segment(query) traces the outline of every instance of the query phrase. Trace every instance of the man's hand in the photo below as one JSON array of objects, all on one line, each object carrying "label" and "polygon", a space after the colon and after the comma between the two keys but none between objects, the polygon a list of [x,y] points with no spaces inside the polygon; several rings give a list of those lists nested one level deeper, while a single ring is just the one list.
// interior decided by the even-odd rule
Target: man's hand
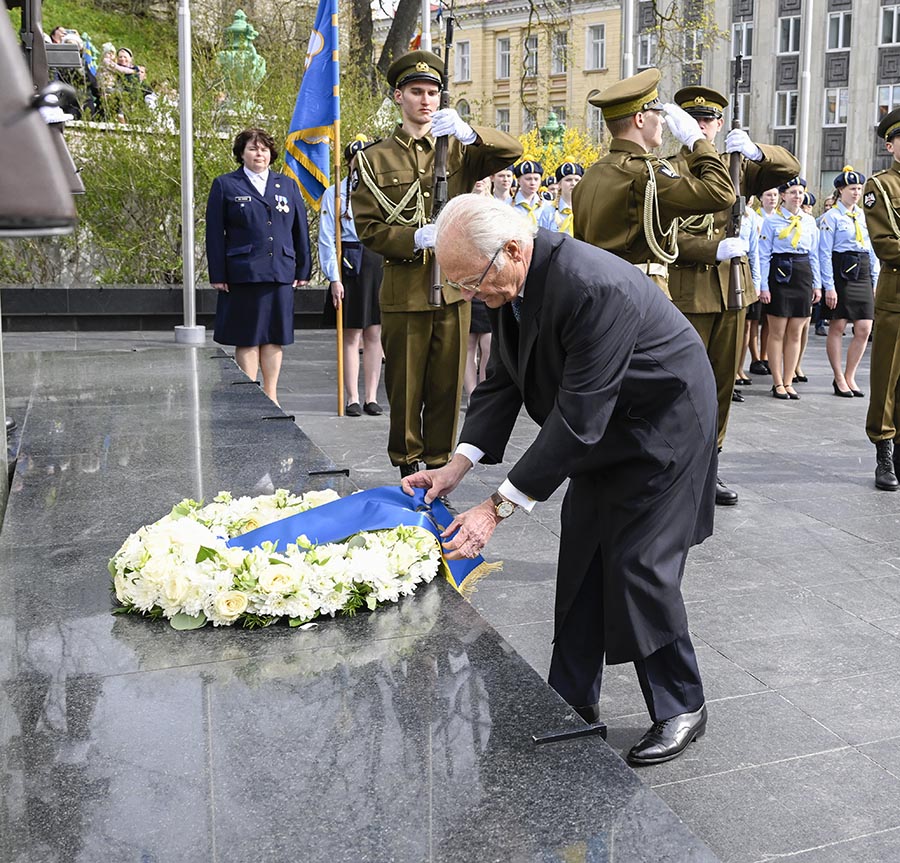
[{"label": "man's hand", "polygon": [[730,237],[719,242],[716,253],[716,260],[720,262],[723,261],[741,257],[747,254],[749,250],[749,243],[738,237]]},{"label": "man's hand", "polygon": [[414,247],[416,251],[433,248],[435,244],[436,228],[434,224],[427,224],[415,230],[414,239]]},{"label": "man's hand", "polygon": [[478,557],[493,533],[498,521],[493,504],[489,498],[482,503],[458,515],[444,531],[441,535],[442,539],[448,537],[458,529],[457,535],[453,539],[442,543],[447,561]]},{"label": "man's hand", "polygon": [[679,106],[673,103],[667,103],[662,106],[666,114],[665,121],[672,135],[691,151],[695,143],[705,137],[696,119],[689,114]]},{"label": "man's hand", "polygon": [[761,161],[763,157],[761,149],[750,138],[746,131],[742,129],[732,129],[726,137],[725,142],[726,153],[732,153],[737,152],[746,158],[752,161]]},{"label": "man's hand", "polygon": [[470,470],[473,465],[465,456],[455,454],[449,463],[438,469],[419,471],[401,480],[401,487],[406,494],[413,495],[413,488],[422,488],[428,490],[425,497],[425,503],[431,503],[437,498],[448,494],[455,490],[466,473]]},{"label": "man's hand", "polygon": [[472,144],[477,139],[477,135],[469,124],[462,120],[457,111],[451,108],[447,108],[436,111],[432,116],[431,135],[436,136],[452,135],[464,144]]},{"label": "man's hand", "polygon": [[217,290],[223,292],[229,292],[228,283],[211,283],[211,286]]}]

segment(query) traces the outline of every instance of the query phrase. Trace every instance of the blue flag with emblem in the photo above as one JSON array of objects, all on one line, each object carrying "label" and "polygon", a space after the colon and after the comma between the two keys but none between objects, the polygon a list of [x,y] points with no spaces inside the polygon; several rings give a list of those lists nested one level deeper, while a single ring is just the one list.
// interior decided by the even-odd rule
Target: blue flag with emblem
[{"label": "blue flag with emblem", "polygon": [[294,179],[307,203],[315,209],[319,208],[322,196],[330,181],[331,144],[335,137],[340,116],[337,0],[320,0],[316,18],[306,54],[305,67],[285,147],[285,173]]},{"label": "blue flag with emblem", "polygon": [[86,32],[81,34],[83,45],[82,54],[85,66],[88,72],[92,75],[96,77],[97,72],[96,55],[96,51],[89,38]]}]

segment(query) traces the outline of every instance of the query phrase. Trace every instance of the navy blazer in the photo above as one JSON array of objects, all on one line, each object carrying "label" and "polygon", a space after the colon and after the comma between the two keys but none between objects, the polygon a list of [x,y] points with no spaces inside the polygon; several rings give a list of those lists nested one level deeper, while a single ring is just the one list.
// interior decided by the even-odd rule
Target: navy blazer
[{"label": "navy blazer", "polygon": [[217,177],[213,182],[206,208],[206,247],[210,283],[270,283],[287,284],[297,280],[309,280],[311,272],[311,260],[307,216],[299,189],[293,180],[270,169],[265,194],[260,195],[245,173],[242,166],[233,172]]}]

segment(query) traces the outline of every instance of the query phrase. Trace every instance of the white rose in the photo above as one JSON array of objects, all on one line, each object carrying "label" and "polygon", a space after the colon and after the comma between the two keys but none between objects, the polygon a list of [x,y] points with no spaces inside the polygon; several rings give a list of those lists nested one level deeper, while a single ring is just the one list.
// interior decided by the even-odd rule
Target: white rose
[{"label": "white rose", "polygon": [[258,583],[259,589],[266,594],[278,593],[283,594],[292,592],[297,587],[297,578],[291,566],[285,565],[270,565],[259,574]]},{"label": "white rose", "polygon": [[218,593],[213,602],[213,620],[215,624],[224,623],[229,624],[234,622],[247,608],[248,602],[246,595],[237,590],[229,590]]}]

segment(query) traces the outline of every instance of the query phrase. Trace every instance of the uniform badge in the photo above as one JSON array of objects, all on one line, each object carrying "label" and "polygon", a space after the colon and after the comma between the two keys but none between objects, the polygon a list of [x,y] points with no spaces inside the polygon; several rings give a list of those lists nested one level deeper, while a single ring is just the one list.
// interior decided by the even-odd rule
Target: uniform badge
[{"label": "uniform badge", "polygon": [[351,191],[355,191],[359,184],[359,174],[357,169],[354,169],[350,176],[350,183]]},{"label": "uniform badge", "polygon": [[875,193],[872,191],[865,193],[863,200],[865,208],[871,208],[875,205],[876,199]]},{"label": "uniform badge", "polygon": [[279,212],[286,213],[290,212],[290,208],[287,202],[287,198],[281,195],[274,195],[276,203],[276,208]]},{"label": "uniform badge", "polygon": [[658,173],[662,174],[670,178],[675,179],[679,178],[679,175],[669,166],[664,164],[658,165]]},{"label": "uniform badge", "polygon": [[234,201],[239,203],[242,202],[249,202],[253,199],[249,196],[235,196]]}]

